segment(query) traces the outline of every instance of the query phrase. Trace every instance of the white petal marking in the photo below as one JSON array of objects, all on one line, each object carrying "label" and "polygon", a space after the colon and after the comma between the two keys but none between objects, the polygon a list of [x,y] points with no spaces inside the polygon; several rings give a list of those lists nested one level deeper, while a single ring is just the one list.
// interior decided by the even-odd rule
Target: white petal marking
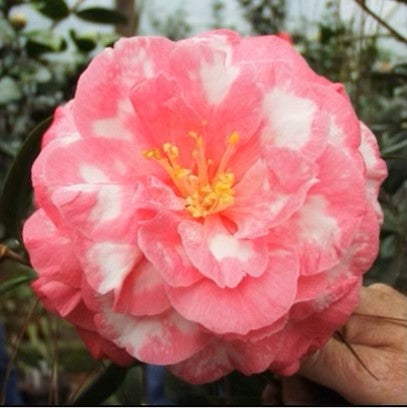
[{"label": "white petal marking", "polygon": [[121,284],[123,280],[133,267],[135,262],[140,255],[140,252],[134,247],[130,245],[120,244],[112,242],[101,242],[93,245],[87,252],[88,261],[91,265],[95,266],[100,274],[100,283],[98,291],[99,293],[104,294],[117,287]]},{"label": "white petal marking", "polygon": [[121,209],[121,187],[117,185],[109,185],[107,186],[103,186],[97,193],[97,201],[90,214],[90,219],[91,221],[100,223],[101,222],[109,221],[116,218],[120,215]]},{"label": "white petal marking", "polygon": [[337,234],[339,230],[336,219],[325,213],[327,204],[325,198],[319,195],[314,195],[309,197],[307,201],[300,210],[300,217],[298,221],[300,228],[300,233],[306,241],[312,240],[316,245],[322,245],[332,240],[332,236]]},{"label": "white petal marking", "polygon": [[302,98],[279,88],[275,88],[266,95],[263,107],[264,113],[268,119],[268,124],[264,129],[262,133],[262,137],[265,142],[272,141],[276,147],[286,147],[297,150],[307,143],[310,136],[314,113],[316,110],[316,104],[311,100]]},{"label": "white petal marking", "polygon": [[225,45],[222,45],[218,52],[215,53],[213,62],[209,63],[203,62],[201,65],[199,74],[207,99],[210,104],[217,105],[221,103],[227,94],[231,86],[239,74],[239,68],[231,64],[231,48]]},{"label": "white petal marking", "polygon": [[105,183],[109,181],[109,179],[105,173],[100,169],[97,167],[90,165],[86,164],[82,164],[80,168],[80,175],[86,183],[91,183],[89,184],[98,183]]},{"label": "white petal marking", "polygon": [[228,257],[237,259],[243,263],[252,257],[253,253],[252,249],[249,243],[245,243],[237,239],[233,236],[224,234],[217,234],[209,240],[209,248],[211,252],[218,262],[223,259]]}]

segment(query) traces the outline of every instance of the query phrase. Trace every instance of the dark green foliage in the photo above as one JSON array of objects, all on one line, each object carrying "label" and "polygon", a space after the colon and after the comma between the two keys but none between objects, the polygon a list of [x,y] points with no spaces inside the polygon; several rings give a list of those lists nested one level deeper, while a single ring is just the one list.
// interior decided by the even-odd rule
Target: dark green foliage
[{"label": "dark green foliage", "polygon": [[70,11],[67,5],[64,0],[34,0],[32,3],[37,10],[44,15],[54,20],[59,20],[64,18],[68,16]]},{"label": "dark green foliage", "polygon": [[30,167],[39,153],[42,136],[51,122],[51,117],[40,123],[28,136],[11,166],[7,174],[0,198],[0,217],[3,221],[6,235],[10,237],[21,238],[21,223],[26,216],[28,209],[32,206],[31,201],[32,194],[31,177]]},{"label": "dark green foliage", "polygon": [[83,9],[75,12],[76,16],[84,20],[97,23],[114,24],[121,23],[125,23],[127,20],[126,16],[115,10],[97,7]]},{"label": "dark green foliage", "polygon": [[269,34],[276,33],[282,30],[287,13],[287,4],[285,0],[238,0],[238,1],[242,8],[243,14],[246,19],[250,24],[253,30],[254,31],[259,34]]},{"label": "dark green foliage", "polygon": [[118,366],[114,364],[110,364],[74,401],[73,405],[78,406],[93,406],[102,404],[109,396],[115,392],[122,383],[126,376],[128,368]]}]

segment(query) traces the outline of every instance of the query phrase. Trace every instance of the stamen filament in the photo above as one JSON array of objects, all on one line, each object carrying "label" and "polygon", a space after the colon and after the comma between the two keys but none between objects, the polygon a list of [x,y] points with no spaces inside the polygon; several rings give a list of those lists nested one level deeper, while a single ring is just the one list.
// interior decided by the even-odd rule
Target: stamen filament
[{"label": "stamen filament", "polygon": [[158,148],[143,151],[143,155],[148,159],[153,159],[160,163],[167,172],[180,192],[185,198],[185,207],[192,217],[197,218],[206,217],[207,215],[221,211],[232,205],[234,201],[234,192],[233,187],[234,181],[234,174],[230,171],[225,170],[228,163],[231,157],[236,150],[235,145],[239,140],[239,136],[235,131],[227,138],[227,147],[225,152],[221,159],[215,175],[210,182],[209,178],[208,169],[214,162],[210,159],[206,159],[203,137],[196,132],[192,131],[187,134],[195,140],[196,147],[193,151],[193,156],[196,163],[197,174],[193,174],[192,170],[181,166],[178,162],[179,152],[178,147],[168,142],[162,145],[162,151]]}]

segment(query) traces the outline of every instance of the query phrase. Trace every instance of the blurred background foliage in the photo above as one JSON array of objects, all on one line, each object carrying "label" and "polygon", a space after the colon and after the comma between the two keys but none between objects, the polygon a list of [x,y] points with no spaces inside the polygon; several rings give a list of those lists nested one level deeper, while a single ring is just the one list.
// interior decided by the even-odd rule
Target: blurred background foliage
[{"label": "blurred background foliage", "polygon": [[[28,135],[33,127],[51,115],[56,106],[73,97],[77,79],[93,55],[122,36],[145,34],[140,25],[141,19],[147,20],[151,31],[175,40],[193,34],[196,30],[181,2],[179,7],[165,14],[148,7],[143,0],[113,0],[108,7],[91,0],[0,0],[0,185],[3,189],[0,218],[0,242],[16,255],[7,256],[5,247],[0,247],[0,321],[7,331],[7,348],[17,370],[24,403],[31,405],[77,402],[83,404],[135,404],[148,402],[145,391],[145,367],[137,366],[127,370],[93,361],[69,325],[46,312],[38,303],[27,283],[34,277],[34,271],[20,263],[25,253],[19,241],[19,229],[31,206],[31,192],[29,186],[29,168],[38,150],[38,144],[45,125]],[[294,45],[316,71],[332,80],[344,83],[359,117],[374,131],[390,173],[379,194],[384,214],[379,257],[365,278],[367,284],[377,281],[387,282],[407,294],[407,103],[407,52],[397,54],[392,47],[383,46],[383,38],[406,46],[405,38],[390,22],[392,14],[406,13],[405,1],[394,0],[390,16],[377,15],[364,0],[346,0],[355,5],[354,13],[346,20],[341,14],[341,0],[319,2],[320,18],[315,22],[305,15],[299,15],[295,27],[290,30]],[[182,404],[226,405],[261,404],[261,390],[268,381],[264,376],[245,377],[235,372],[223,380],[206,386],[193,387],[166,373],[164,395],[172,402]],[[244,24],[243,34],[267,34],[287,31],[289,17],[287,0],[234,0]],[[205,29],[223,27],[238,29],[229,17],[225,0],[207,1],[210,16]],[[44,18],[42,27],[31,28],[30,19],[39,14]],[[5,386],[0,381],[0,393],[4,402]],[[310,1],[298,0],[301,4],[310,5]],[[9,364],[6,377],[12,375]]]}]

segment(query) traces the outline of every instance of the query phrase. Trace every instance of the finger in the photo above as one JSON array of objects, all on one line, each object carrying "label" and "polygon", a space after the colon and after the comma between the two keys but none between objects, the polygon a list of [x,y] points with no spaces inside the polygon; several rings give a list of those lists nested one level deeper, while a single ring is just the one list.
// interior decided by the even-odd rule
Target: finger
[{"label": "finger", "polygon": [[361,294],[361,299],[359,305],[355,311],[356,313],[390,317],[407,319],[407,297],[403,295],[390,286],[381,283],[377,283],[366,287],[362,287]]},{"label": "finger", "polygon": [[361,294],[361,300],[360,304],[343,329],[342,332],[347,341],[353,344],[366,345],[377,347],[390,346],[404,351],[407,337],[406,323],[399,319],[407,318],[407,298],[389,286],[381,284],[376,284],[367,288],[363,288]]},{"label": "finger", "polygon": [[[349,350],[345,344],[335,339],[331,339],[324,347],[311,356],[304,360],[298,373],[310,380],[336,391],[347,400],[353,403],[366,402],[366,398],[370,398],[369,388],[377,386],[377,381],[367,373],[365,368],[357,360]],[[363,359],[363,352],[369,350],[362,346],[354,346],[356,353]]]}]

